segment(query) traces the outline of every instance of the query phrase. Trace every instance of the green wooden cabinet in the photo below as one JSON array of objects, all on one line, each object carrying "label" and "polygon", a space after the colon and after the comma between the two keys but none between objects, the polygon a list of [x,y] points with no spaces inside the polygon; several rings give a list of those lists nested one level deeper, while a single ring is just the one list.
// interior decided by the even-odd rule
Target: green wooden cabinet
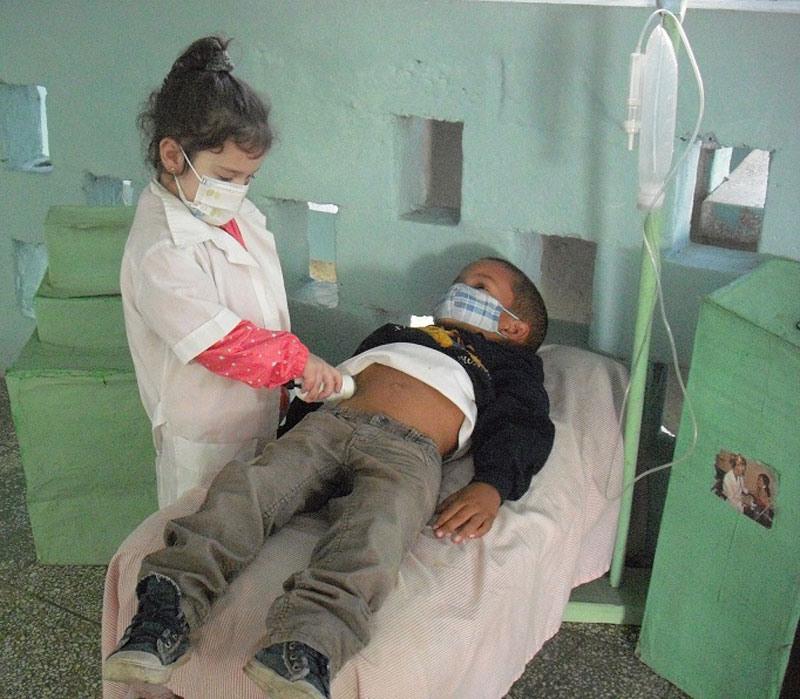
[{"label": "green wooden cabinet", "polygon": [[[706,298],[700,311],[687,390],[697,421],[697,440],[690,458],[672,469],[638,647],[641,659],[658,673],[694,697],[710,698],[775,697],[779,695],[800,612],[800,262],[775,259]],[[729,456],[742,455],[747,466],[742,480],[750,494],[725,499],[721,479],[730,469]],[[675,452],[678,459],[692,448],[693,432],[689,409],[685,403]],[[759,518],[755,492],[765,482],[760,473],[770,478],[771,516]]]}]

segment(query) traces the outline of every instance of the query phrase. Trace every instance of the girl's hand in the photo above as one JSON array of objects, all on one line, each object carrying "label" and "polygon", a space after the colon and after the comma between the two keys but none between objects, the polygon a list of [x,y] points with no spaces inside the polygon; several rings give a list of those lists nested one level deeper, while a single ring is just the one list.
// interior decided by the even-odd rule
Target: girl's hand
[{"label": "girl's hand", "polygon": [[306,402],[318,402],[323,400],[332,393],[341,390],[342,384],[342,378],[340,372],[319,357],[310,353],[301,376],[302,386],[302,399]]}]

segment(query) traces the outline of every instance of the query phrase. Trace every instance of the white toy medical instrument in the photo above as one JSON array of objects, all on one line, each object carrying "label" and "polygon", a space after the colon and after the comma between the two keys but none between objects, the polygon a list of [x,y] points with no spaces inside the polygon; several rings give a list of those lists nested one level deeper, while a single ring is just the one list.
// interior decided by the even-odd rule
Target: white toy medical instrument
[{"label": "white toy medical instrument", "polygon": [[[342,386],[340,391],[331,393],[328,397],[324,399],[324,402],[332,402],[349,398],[355,393],[356,387],[355,381],[352,375],[342,374]],[[299,398],[305,400],[306,393],[302,391],[302,383],[295,381],[286,385],[290,388],[297,388],[301,390],[297,393]]]}]

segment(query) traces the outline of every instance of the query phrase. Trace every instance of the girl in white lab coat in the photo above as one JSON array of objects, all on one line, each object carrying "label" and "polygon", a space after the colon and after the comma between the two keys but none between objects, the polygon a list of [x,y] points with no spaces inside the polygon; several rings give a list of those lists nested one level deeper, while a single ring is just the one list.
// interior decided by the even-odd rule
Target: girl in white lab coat
[{"label": "girl in white lab coat", "polygon": [[206,485],[229,460],[253,458],[258,441],[274,438],[279,419],[282,384],[294,379],[302,381],[307,400],[320,400],[341,387],[341,375],[291,334],[282,274],[273,236],[265,227],[265,218],[245,196],[249,184],[263,163],[272,141],[268,103],[233,74],[226,41],[215,36],[197,40],[178,58],[159,89],[152,93],[139,121],[155,176],[140,198],[122,259],[121,287],[126,329],[142,401],[151,421],[155,445],[159,507],[166,506],[191,487]]}]

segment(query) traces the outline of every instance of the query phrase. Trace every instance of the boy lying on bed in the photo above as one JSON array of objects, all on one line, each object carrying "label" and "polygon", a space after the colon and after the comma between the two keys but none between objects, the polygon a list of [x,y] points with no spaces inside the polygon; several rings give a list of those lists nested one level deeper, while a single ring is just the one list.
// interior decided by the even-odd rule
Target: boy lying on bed
[{"label": "boy lying on bed", "polygon": [[[358,377],[354,396],[312,411],[249,463],[231,462],[215,477],[199,512],[169,522],[165,532],[166,547],[144,558],[137,587],[138,610],[116,649],[103,663],[103,679],[126,683],[145,682],[163,684],[190,655],[189,630],[197,628],[234,576],[252,560],[266,538],[298,513],[329,507],[329,525],[305,569],[293,575],[267,613],[264,644],[244,669],[254,682],[273,697],[328,698],[330,679],[346,661],[368,643],[371,613],[378,609],[393,586],[402,561],[420,531],[436,512],[434,534],[458,543],[488,533],[504,499],[519,499],[548,456],[555,438],[538,350],[547,328],[547,312],[536,286],[513,264],[488,257],[466,266],[434,312],[435,325],[413,329],[389,323],[368,336],[340,370]],[[462,454],[471,443],[475,472],[473,481],[437,505],[442,459]],[[294,401],[288,422],[297,419],[299,401]]]}]

